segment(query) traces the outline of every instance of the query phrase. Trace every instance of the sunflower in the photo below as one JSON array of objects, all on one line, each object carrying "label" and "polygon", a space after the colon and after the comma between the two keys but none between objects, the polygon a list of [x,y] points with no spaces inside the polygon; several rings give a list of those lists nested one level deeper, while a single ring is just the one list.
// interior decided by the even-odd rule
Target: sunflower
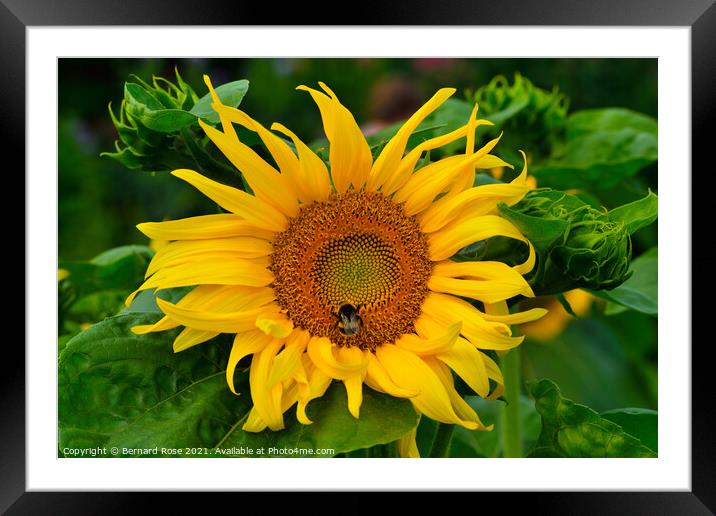
[{"label": "sunflower", "polygon": [[[128,304],[140,290],[195,286],[178,303],[156,300],[164,315],[156,324],[133,327],[137,335],[184,326],[172,345],[176,353],[225,333],[235,334],[226,372],[227,385],[235,394],[234,371],[241,359],[252,354],[249,377],[253,406],[242,428],[249,432],[284,429],[284,413],[295,404],[298,422],[311,425],[305,409],[310,401],[323,395],[334,379],[345,385],[349,413],[359,419],[363,385],[389,395],[409,399],[418,412],[434,420],[471,429],[488,429],[455,389],[453,372],[481,397],[500,397],[504,381],[497,363],[484,351],[504,352],[521,344],[523,336],[513,336],[510,325],[535,320],[546,312],[540,308],[510,315],[505,301],[515,296],[534,296],[524,277],[536,261],[532,246],[516,227],[496,214],[497,202],[517,203],[529,189],[526,166],[513,182],[473,187],[475,170],[511,166],[491,153],[500,137],[475,150],[475,128],[492,123],[477,118],[477,105],[463,127],[423,142],[406,152],[409,138],[418,125],[456,91],[451,88],[441,89],[408,119],[375,159],[354,117],[323,82],[320,91],[301,85],[318,106],[329,145],[329,166],[290,130],[276,122],[269,130],[243,112],[223,104],[205,76],[222,129],[199,122],[208,137],[241,172],[252,193],[215,182],[192,170],[174,170],[171,174],[189,183],[228,212],[138,225],[148,238],[171,241],[157,251],[146,272],[146,281],[127,300]],[[516,267],[494,261],[450,261],[451,256],[467,245],[498,235],[520,240],[529,247],[529,259]],[[257,133],[275,164],[269,164],[237,137],[234,123]],[[465,152],[428,163],[420,162],[424,153],[465,137]],[[398,443],[403,456],[417,456],[414,431]]]}]

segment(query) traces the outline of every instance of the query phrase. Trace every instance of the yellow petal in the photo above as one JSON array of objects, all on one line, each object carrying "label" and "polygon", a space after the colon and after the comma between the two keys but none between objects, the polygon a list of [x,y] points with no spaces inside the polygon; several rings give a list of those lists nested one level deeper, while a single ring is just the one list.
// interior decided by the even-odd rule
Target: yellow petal
[{"label": "yellow petal", "polygon": [[175,338],[173,345],[173,349],[175,353],[178,352],[183,351],[189,348],[207,341],[215,337],[219,334],[218,332],[199,330],[190,328],[186,328]]},{"label": "yellow petal", "polygon": [[484,349],[504,350],[516,347],[523,341],[524,336],[512,337],[509,326],[499,322],[488,321],[481,312],[465,301],[453,296],[431,292],[426,297],[423,306],[424,313],[438,322],[447,325],[462,321],[461,334],[467,338],[472,344],[479,348]]},{"label": "yellow petal", "polygon": [[293,330],[293,323],[286,315],[278,311],[268,310],[259,315],[256,319],[256,327],[268,335],[281,339],[290,335]]},{"label": "yellow petal", "polygon": [[[475,168],[477,168],[477,164],[472,164],[465,167],[457,176],[449,191],[445,197],[450,197],[461,191],[474,185],[475,177]],[[469,120],[468,125],[465,154],[471,156],[474,152],[476,132],[477,127],[483,124],[479,123],[487,121],[476,120],[476,115],[479,108],[476,102]],[[490,125],[494,125],[490,122],[487,122]]]},{"label": "yellow petal", "polygon": [[389,195],[403,187],[409,179],[415,168],[415,167],[423,152],[441,147],[456,140],[465,136],[467,131],[467,125],[466,125],[449,133],[424,141],[411,150],[401,161],[396,172],[390,177],[382,187],[381,190],[385,195]]},{"label": "yellow petal", "polygon": [[256,308],[232,312],[215,313],[202,310],[192,310],[179,307],[161,299],[156,299],[161,310],[171,318],[185,326],[201,330],[228,333],[235,333],[248,331],[254,329],[257,316],[265,311],[265,308]]},{"label": "yellow petal", "polygon": [[298,210],[297,197],[286,178],[265,161],[254,151],[243,143],[235,136],[225,134],[199,120],[199,124],[206,134],[219,149],[242,174],[257,198],[270,205],[278,211],[290,217],[295,216]]},{"label": "yellow petal", "polygon": [[511,298],[517,295],[522,294],[532,298],[531,290],[528,285],[524,285],[513,283],[507,281],[487,280],[467,280],[434,276],[428,281],[428,288],[434,292],[446,293],[462,297],[466,297],[486,302],[492,302]]},{"label": "yellow petal", "polygon": [[[405,202],[405,210],[408,215],[412,215],[421,212],[429,207],[437,195],[447,190],[458,174],[467,167],[472,166],[485,156],[500,141],[501,135],[489,142],[476,153],[466,156],[454,156],[426,166],[422,168],[412,175],[403,188],[396,192],[395,199],[398,203]],[[455,161],[450,158],[460,158]],[[447,164],[439,166],[443,162]]]},{"label": "yellow petal", "polygon": [[[214,106],[219,106],[223,105],[214,88],[208,75],[204,74],[203,77],[204,82],[208,89],[212,100],[212,108],[216,111],[217,108]],[[236,137],[236,134],[230,120],[223,116],[221,112],[217,112],[219,115],[220,121],[222,125],[222,128],[226,134]]]},{"label": "yellow petal", "polygon": [[284,413],[292,406],[297,402],[298,398],[298,385],[293,380],[289,379],[283,382],[283,389],[281,401],[281,412]]},{"label": "yellow petal", "polygon": [[305,350],[310,336],[307,332],[300,330],[294,330],[288,338],[284,349],[275,358],[268,381],[268,387],[271,388],[276,384],[290,378],[301,365],[301,357]]},{"label": "yellow petal", "polygon": [[428,288],[435,292],[440,292],[479,300],[490,303],[507,299],[519,295],[534,297],[533,291],[523,276],[509,266],[501,262],[454,262],[447,260],[434,265],[433,274],[428,282]]},{"label": "yellow petal", "polygon": [[497,204],[501,202],[511,205],[519,201],[529,190],[528,186],[514,182],[509,184],[495,184],[483,185],[465,190],[461,192],[442,203],[436,203],[420,215],[421,227],[424,232],[431,233],[438,230],[458,217],[466,218],[462,215],[468,212],[471,217],[495,212]]},{"label": "yellow petal", "polygon": [[463,155],[453,155],[430,163],[422,167],[409,176],[409,180],[396,192],[394,198],[395,202],[400,203],[406,202],[409,197],[426,184],[426,181],[442,182],[447,183],[444,179],[446,172],[451,173],[460,168],[465,163],[468,158]]},{"label": "yellow petal", "polygon": [[410,117],[391,140],[386,145],[379,156],[374,163],[370,172],[367,186],[369,190],[377,190],[387,181],[397,169],[402,158],[409,138],[413,132],[422,121],[448,99],[456,90],[453,88],[445,88],[440,90],[414,114]]},{"label": "yellow petal", "polygon": [[358,420],[363,397],[362,392],[362,379],[360,374],[355,374],[342,379],[347,393],[349,413]]},{"label": "yellow petal", "polygon": [[271,231],[283,231],[287,226],[287,220],[284,214],[260,199],[243,191],[213,181],[193,171],[185,169],[173,170],[172,174],[186,181],[196,188],[223,208],[241,217],[247,222],[259,228]]},{"label": "yellow petal", "polygon": [[259,123],[250,117],[244,112],[232,107],[223,105],[217,106],[213,106],[224,117],[232,122],[237,123],[257,133],[266,147],[279,168],[283,177],[288,182],[291,189],[297,195],[299,199],[305,201],[302,195],[303,191],[300,174],[300,166],[298,158],[284,140],[272,133]]},{"label": "yellow petal", "polygon": [[449,395],[441,381],[430,367],[419,356],[390,344],[385,344],[376,349],[376,356],[396,384],[407,389],[419,391],[417,396],[410,398],[417,410],[431,418],[444,423],[457,424],[473,429],[479,426],[474,422],[462,420],[454,411]]},{"label": "yellow petal", "polygon": [[364,371],[367,366],[367,360],[361,355],[360,362],[351,363],[340,360],[336,355],[338,347],[332,343],[328,338],[322,337],[312,337],[307,345],[308,353],[315,366],[329,376],[336,379],[343,379]]},{"label": "yellow petal", "polygon": [[496,385],[495,389],[488,397],[488,399],[497,399],[502,396],[504,389],[504,379],[500,369],[496,362],[487,355],[482,352],[482,358],[486,367],[486,370],[489,378],[494,381]]},{"label": "yellow petal", "polygon": [[[426,339],[410,334],[406,334],[397,339],[395,345],[401,348],[419,355],[430,355],[447,352],[453,347],[462,327],[462,322],[457,322],[444,329],[442,334],[436,337]],[[421,323],[416,320],[416,327]]]},{"label": "yellow petal", "polygon": [[231,391],[237,395],[234,385],[234,372],[239,361],[246,356],[259,352],[272,342],[271,338],[261,332],[254,330],[240,333],[235,336],[228,361],[226,373],[226,379]]},{"label": "yellow petal", "polygon": [[239,259],[228,261],[219,257],[196,262],[183,263],[157,271],[124,301],[128,307],[138,292],[156,288],[161,289],[197,285],[240,285],[250,287],[263,287],[273,283],[273,275],[266,267],[266,261]]},{"label": "yellow petal", "polygon": [[299,366],[294,371],[292,377],[296,383],[300,396],[305,396],[308,392],[309,376],[308,372],[314,367],[310,360],[310,357],[304,352],[301,356]]},{"label": "yellow petal", "polygon": [[409,432],[404,436],[398,440],[398,447],[399,453],[402,458],[420,458],[419,451],[416,442],[417,426]]},{"label": "yellow petal", "polygon": [[312,424],[312,421],[307,417],[306,410],[307,405],[311,400],[322,396],[331,384],[332,378],[324,373],[316,367],[314,367],[310,374],[309,383],[309,394],[306,396],[299,397],[297,408],[297,418],[300,423],[305,425]]},{"label": "yellow petal", "polygon": [[255,408],[261,418],[271,430],[277,431],[284,428],[283,415],[281,408],[281,400],[284,386],[280,383],[268,388],[268,379],[273,360],[282,344],[279,340],[274,340],[261,351],[254,353],[250,369],[249,376],[251,395]]},{"label": "yellow petal", "polygon": [[462,248],[475,242],[496,236],[505,236],[523,241],[527,240],[512,223],[496,215],[487,215],[470,219],[459,219],[439,231],[428,236],[431,260],[438,261],[448,258]]},{"label": "yellow petal", "polygon": [[136,225],[138,229],[149,238],[157,240],[197,240],[249,236],[269,241],[273,240],[275,233],[271,231],[260,229],[246,221],[242,218],[232,214],[214,214],[169,221],[144,223]]},{"label": "yellow petal", "polygon": [[180,325],[178,322],[174,321],[168,317],[166,315],[156,323],[148,325],[138,325],[131,328],[131,330],[134,334],[141,335],[150,333],[155,332],[159,332],[164,331],[175,328]]},{"label": "yellow petal", "polygon": [[318,83],[328,95],[305,86],[299,86],[297,89],[309,92],[311,96],[318,106],[321,113],[325,132],[330,144],[329,159],[331,166],[331,174],[337,192],[345,192],[352,183],[356,189],[360,189],[365,183],[372,164],[372,156],[368,145],[361,131],[352,114],[339,101],[335,94],[324,83]]},{"label": "yellow petal", "polygon": [[476,393],[482,397],[486,397],[489,392],[489,381],[482,355],[474,346],[465,339],[457,339],[453,348],[448,351],[438,354],[437,357],[459,375]]},{"label": "yellow petal", "polygon": [[282,125],[275,122],[271,128],[291,138],[296,148],[299,158],[299,167],[301,179],[301,183],[303,190],[302,199],[306,203],[317,201],[325,201],[329,196],[332,191],[327,169],[323,161],[291,131]]},{"label": "yellow petal", "polygon": [[459,394],[454,387],[454,383],[452,375],[449,370],[444,364],[432,357],[426,357],[425,362],[433,371],[442,383],[448,395],[453,408],[462,421],[460,425],[465,426],[465,422],[471,423],[471,426],[466,426],[467,429],[492,430],[493,426],[485,427],[475,411],[469,405]]},{"label": "yellow petal", "polygon": [[149,276],[161,268],[191,261],[200,260],[207,255],[215,253],[220,253],[237,258],[255,258],[267,256],[272,253],[273,248],[270,243],[265,240],[247,236],[215,239],[179,241],[169,243],[157,251],[148,267],[145,277]]},{"label": "yellow petal", "polygon": [[413,397],[419,394],[419,391],[406,389],[400,387],[394,383],[381,363],[377,359],[373,353],[368,353],[368,359],[367,372],[365,380],[366,384],[375,390],[386,393],[394,397],[407,398]]},{"label": "yellow petal", "polygon": [[507,324],[521,324],[526,323],[540,319],[548,313],[548,310],[543,308],[535,308],[522,312],[517,312],[512,314],[500,315],[494,315],[489,313],[484,316],[486,320],[499,322]]},{"label": "yellow petal", "polygon": [[242,430],[248,432],[260,432],[266,429],[267,425],[261,418],[258,412],[254,406],[250,411],[246,421],[242,427]]},{"label": "yellow petal", "polygon": [[[261,300],[261,293],[269,302],[272,297],[272,291],[268,289],[256,289],[248,287],[213,285],[199,285],[191,290],[178,301],[177,305],[182,307],[196,310],[203,309],[217,311],[233,310],[244,306],[247,302],[251,303],[255,299]],[[166,316],[154,324],[136,326],[131,329],[136,334],[143,334],[168,330],[176,327],[180,324]]]}]

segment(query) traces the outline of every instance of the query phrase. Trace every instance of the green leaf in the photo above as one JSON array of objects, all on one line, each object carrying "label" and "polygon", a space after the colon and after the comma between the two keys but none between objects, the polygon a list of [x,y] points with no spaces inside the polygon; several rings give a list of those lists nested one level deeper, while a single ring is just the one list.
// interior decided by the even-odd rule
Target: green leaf
[{"label": "green leaf", "polygon": [[284,450],[289,449],[305,449],[316,450],[330,448],[335,453],[343,453],[372,446],[390,443],[402,437],[418,424],[418,415],[408,400],[396,398],[377,392],[364,386],[359,419],[355,419],[348,411],[345,389],[341,383],[334,382],[324,396],[309,403],[306,414],[314,423],[307,426],[298,423],[292,410],[285,414],[286,429],[279,432],[265,431],[258,433],[243,432],[238,427],[224,439],[220,447],[228,455],[244,455],[239,451],[242,447],[257,450],[263,449],[263,456],[291,456],[272,449]]},{"label": "green leaf", "polygon": [[214,445],[236,421],[236,414],[245,414],[251,401],[245,396],[235,396],[228,391],[223,368],[227,358],[227,343],[199,346],[175,355],[170,346],[176,331],[138,336],[130,331],[131,326],[154,323],[159,317],[155,314],[130,314],[113,317],[97,324],[73,338],[66,346],[59,359],[59,406],[60,448],[111,446],[135,448],[174,447],[190,446],[201,447]]},{"label": "green leaf", "polygon": [[610,188],[657,160],[657,122],[648,116],[624,109],[617,108],[578,111],[568,118],[566,142],[547,162],[533,165],[532,170],[540,185],[558,189],[581,188]]},{"label": "green leaf", "polygon": [[603,109],[584,110],[573,113],[569,118],[568,123],[568,137],[574,138],[600,131],[618,131],[626,127],[647,134],[656,134],[658,126],[657,121],[651,117],[637,112],[622,108],[607,108]]},{"label": "green leaf", "polygon": [[535,457],[620,457],[651,458],[656,457],[656,453],[645,445],[637,438],[627,433],[618,425],[602,417],[592,409],[562,397],[559,388],[552,381],[544,379],[529,384],[530,393],[535,399],[535,406],[542,419],[542,429],[537,445],[528,456]]},{"label": "green leaf", "polygon": [[99,255],[89,262],[60,262],[59,267],[67,270],[71,273],[67,279],[77,290],[78,297],[105,290],[119,290],[130,291],[136,288],[141,284],[148,264],[154,253],[149,247],[136,245],[129,245],[112,249]]},{"label": "green leaf", "polygon": [[657,411],[641,408],[623,408],[608,411],[601,413],[602,418],[607,419],[621,426],[624,431],[633,436],[641,440],[644,445],[658,453],[658,415]]},{"label": "green leaf", "polygon": [[[627,281],[618,287],[610,291],[595,291],[591,293],[623,307],[654,316],[658,315],[658,248],[654,247],[632,261],[630,269],[633,273]],[[613,310],[609,313],[618,313],[618,310]]]},{"label": "green leaf", "polygon": [[623,205],[611,210],[608,215],[611,221],[623,221],[630,235],[655,221],[658,215],[658,196],[652,192],[650,190],[646,197],[628,204]]},{"label": "green leaf", "polygon": [[177,131],[185,126],[196,122],[197,117],[190,112],[184,111],[180,109],[168,109],[151,93],[141,85],[134,83],[125,83],[125,90],[126,110],[128,114],[135,118],[143,125],[150,130],[163,133],[169,133]]},{"label": "green leaf", "polygon": [[79,298],[72,306],[69,310],[68,315],[72,320],[79,322],[87,322],[92,323],[110,316],[114,315],[122,309],[125,300],[127,296],[127,292],[122,290],[103,290]]},{"label": "green leaf", "polygon": [[[224,105],[230,106],[235,108],[239,106],[249,87],[249,81],[242,78],[242,80],[235,81],[220,85],[215,90],[218,96]],[[212,109],[211,105],[212,101],[211,94],[207,93],[197,101],[190,111],[195,116],[203,119],[211,124],[215,124],[219,122],[218,114]]]},{"label": "green leaf", "polygon": [[[175,132],[188,125],[195,123],[197,119],[193,114],[179,109],[165,109],[161,111],[149,112],[145,112],[138,116],[139,120],[148,128],[155,131],[165,133],[170,133]],[[132,113],[136,116],[136,113]]]},{"label": "green leaf", "polygon": [[286,429],[278,432],[247,433],[240,429],[252,405],[248,387],[248,375],[240,366],[235,376],[238,396],[230,392],[225,379],[225,371],[231,339],[221,336],[212,341],[175,354],[171,346],[177,330],[139,336],[132,333],[130,327],[156,322],[161,314],[132,312],[106,319],[71,339],[65,346],[59,358],[59,402],[60,448],[117,447],[121,451],[117,456],[132,456],[122,448],[147,449],[149,456],[171,456],[171,452],[161,449],[204,448],[202,455],[225,456],[295,456],[284,453],[285,449],[333,449],[329,455],[391,442],[403,436],[417,424],[418,416],[409,401],[381,394],[365,387],[360,419],[353,418],[348,411],[345,389],[341,383],[334,384],[324,396],[309,403],[306,414],[315,422],[307,427],[297,422],[293,408],[285,414]]}]

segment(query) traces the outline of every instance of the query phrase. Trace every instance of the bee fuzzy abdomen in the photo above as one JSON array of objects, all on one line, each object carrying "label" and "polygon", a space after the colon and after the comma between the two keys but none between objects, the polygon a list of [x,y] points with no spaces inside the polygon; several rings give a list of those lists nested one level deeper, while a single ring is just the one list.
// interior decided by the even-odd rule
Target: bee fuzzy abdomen
[{"label": "bee fuzzy abdomen", "polygon": [[348,336],[356,335],[360,333],[362,326],[362,320],[358,313],[358,309],[350,304],[342,304],[338,311],[338,328],[341,333]]}]

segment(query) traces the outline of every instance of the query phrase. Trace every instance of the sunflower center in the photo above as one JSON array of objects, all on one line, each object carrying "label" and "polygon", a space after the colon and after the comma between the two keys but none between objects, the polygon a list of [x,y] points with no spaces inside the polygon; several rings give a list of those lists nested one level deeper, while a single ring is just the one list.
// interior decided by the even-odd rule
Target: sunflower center
[{"label": "sunflower center", "polygon": [[289,221],[288,228],[274,240],[270,267],[275,277],[273,287],[279,304],[298,327],[308,330],[312,335],[329,337],[337,345],[374,349],[414,330],[413,323],[420,313],[432,268],[428,254],[427,241],[414,217],[408,217],[401,207],[380,193],[356,192],[352,190],[340,195],[334,194],[328,201],[302,206],[298,215]]},{"label": "sunflower center", "polygon": [[398,285],[400,266],[393,246],[373,234],[358,232],[349,235],[328,240],[317,253],[313,273],[318,289],[318,294],[322,301],[330,305],[344,304],[363,305],[376,303],[387,300]]}]

